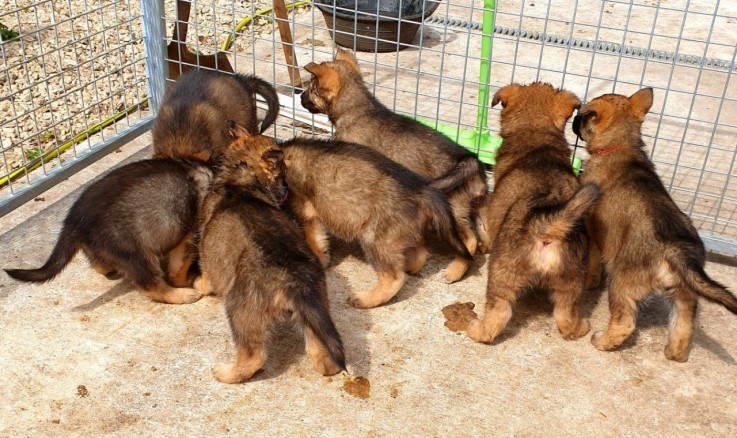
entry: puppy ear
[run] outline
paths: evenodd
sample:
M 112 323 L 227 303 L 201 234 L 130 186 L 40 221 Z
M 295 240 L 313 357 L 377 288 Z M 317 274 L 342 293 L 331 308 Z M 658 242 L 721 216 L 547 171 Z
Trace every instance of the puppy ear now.
M 586 133 L 591 131 L 592 127 L 588 125 L 592 123 L 597 119 L 598 113 L 594 110 L 584 108 L 584 111 L 579 111 L 574 119 L 572 126 L 574 134 L 576 134 L 580 140 L 586 141 Z
M 314 63 L 315 62 L 310 62 L 310 63 L 304 66 L 304 69 L 310 73 L 315 76 L 319 76 L 318 72 L 320 69 L 320 64 Z
M 632 113 L 641 121 L 644 120 L 645 115 L 647 114 L 653 103 L 653 88 L 643 88 L 629 97 L 630 104 Z
M 209 161 L 211 156 L 210 151 L 204 150 L 193 154 L 192 157 L 198 161 L 207 162 Z
M 360 72 L 359 66 L 356 58 L 354 54 L 350 50 L 344 49 L 338 46 L 334 58 L 335 61 L 341 61 L 347 63 L 351 68 L 357 72 Z
M 250 132 L 244 128 L 244 127 L 232 120 L 227 121 L 228 126 L 228 130 L 231 137 L 235 139 L 235 138 L 244 137 L 249 138 L 252 136 Z
M 581 107 L 581 101 L 576 95 L 566 90 L 561 90 L 556 93 L 554 100 L 553 115 L 553 122 L 557 129 L 563 131 L 567 120 L 572 116 L 573 112 Z
M 491 105 L 493 107 L 501 102 L 503 109 L 508 105 L 510 99 L 514 97 L 517 94 L 521 87 L 516 84 L 511 84 L 506 86 L 505 86 L 498 90 L 493 97 Z
M 280 161 L 283 161 L 284 157 L 284 152 L 280 149 L 269 149 L 262 155 L 262 159 L 270 163 L 276 167 Z
M 340 88 L 340 77 L 338 72 L 328 64 L 324 63 L 319 64 L 311 63 L 304 67 L 308 72 L 312 74 L 317 81 L 322 94 L 329 99 L 337 95 Z

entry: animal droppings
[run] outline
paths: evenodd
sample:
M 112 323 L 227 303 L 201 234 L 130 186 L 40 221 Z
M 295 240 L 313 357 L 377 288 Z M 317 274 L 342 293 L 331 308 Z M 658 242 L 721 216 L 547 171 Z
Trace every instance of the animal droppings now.
M 474 303 L 469 302 L 465 303 L 456 302 L 443 308 L 442 312 L 446 319 L 444 325 L 452 331 L 457 332 L 464 331 L 468 328 L 469 323 L 477 318 L 477 314 L 472 310 L 475 306 Z

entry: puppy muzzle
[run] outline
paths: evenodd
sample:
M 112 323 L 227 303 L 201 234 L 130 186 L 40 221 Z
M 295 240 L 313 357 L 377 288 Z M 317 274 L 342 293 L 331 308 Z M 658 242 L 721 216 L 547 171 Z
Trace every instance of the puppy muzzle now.
M 321 113 L 321 112 L 317 106 L 309 99 L 308 92 L 306 89 L 301 95 L 300 100 L 301 101 L 301 105 L 311 113 L 316 114 Z
M 576 115 L 574 118 L 572 125 L 573 130 L 574 134 L 576 134 L 579 139 L 583 140 L 580 133 L 582 118 L 580 115 Z
M 277 201 L 279 205 L 282 205 L 287 200 L 288 196 L 288 188 L 286 184 L 280 188 L 280 189 L 277 195 Z

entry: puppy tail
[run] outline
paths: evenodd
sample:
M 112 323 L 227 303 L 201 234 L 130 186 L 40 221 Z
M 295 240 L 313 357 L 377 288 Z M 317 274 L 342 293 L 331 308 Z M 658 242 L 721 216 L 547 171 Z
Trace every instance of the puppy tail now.
M 463 184 L 475 175 L 479 175 L 484 182 L 486 180 L 483 167 L 474 155 L 469 155 L 462 159 L 448 172 L 442 176 L 432 180 L 429 185 L 434 188 L 439 190 L 444 193 L 449 193 Z
M 682 249 L 666 253 L 666 259 L 673 269 L 677 271 L 686 286 L 694 292 L 708 300 L 722 305 L 734 314 L 737 314 L 737 297 L 723 285 L 711 279 L 704 270 L 700 260 Z
M 268 107 L 267 112 L 261 124 L 260 133 L 265 132 L 274 122 L 278 116 L 280 107 L 277 93 L 274 87 L 265 81 L 253 75 L 247 75 L 236 73 L 234 77 L 246 91 L 250 95 L 258 94 L 265 99 Z
M 550 217 L 547 218 L 547 222 L 539 234 L 543 240 L 552 240 L 559 241 L 564 240 L 576 224 L 597 201 L 601 197 L 601 192 L 599 188 L 596 184 L 584 184 L 578 191 L 564 206 Z
M 342 370 L 346 370 L 346 365 L 344 347 L 340 335 L 331 318 L 327 308 L 322 303 L 315 292 L 304 285 L 302 292 L 296 296 L 294 305 L 297 313 L 303 324 L 307 326 L 322 344 L 325 348 L 332 362 Z
M 52 279 L 62 271 L 78 251 L 75 234 L 67 230 L 63 229 L 51 255 L 45 264 L 41 267 L 37 269 L 5 269 L 5 272 L 12 278 L 26 282 L 46 282 Z
M 431 220 L 441 238 L 452 247 L 455 253 L 467 260 L 473 260 L 473 258 L 464 244 L 461 238 L 452 215 L 452 211 L 445 195 L 436 189 L 428 187 L 424 190 L 423 197 L 423 206 L 426 214 Z

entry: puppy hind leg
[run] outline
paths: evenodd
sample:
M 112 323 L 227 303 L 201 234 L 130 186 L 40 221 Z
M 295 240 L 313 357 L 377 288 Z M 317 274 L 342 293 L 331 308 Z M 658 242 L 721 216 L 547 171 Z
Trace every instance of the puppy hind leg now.
M 301 208 L 304 220 L 305 234 L 306 240 L 311 250 L 317 257 L 323 267 L 327 268 L 330 262 L 329 245 L 329 240 L 327 231 L 321 220 L 320 220 L 314 207 L 310 202 L 306 202 Z
M 237 345 L 237 354 L 235 362 L 229 363 L 220 363 L 214 366 L 212 370 L 214 378 L 220 382 L 230 384 L 237 383 L 241 383 L 251 378 L 256 372 L 262 368 L 266 361 L 267 357 L 264 346 L 263 339 L 252 339 L 246 343 Z
M 671 313 L 671 319 L 669 327 L 669 334 L 668 343 L 664 351 L 665 356 L 671 360 L 679 362 L 687 362 L 689 355 L 690 347 L 693 335 L 693 323 L 695 318 L 697 307 L 697 297 L 689 291 L 685 290 L 681 287 L 677 287 L 674 292 L 674 300 Z
M 171 284 L 177 287 L 187 287 L 192 285 L 192 279 L 189 275 L 189 269 L 194 259 L 194 249 L 192 243 L 192 236 L 188 235 L 170 251 L 168 262 L 168 277 Z
M 257 311 L 258 307 L 246 302 L 230 293 L 226 295 L 225 302 L 226 311 L 237 351 L 235 362 L 217 364 L 212 370 L 214 378 L 223 383 L 241 383 L 251 378 L 265 364 L 267 357 L 265 349 L 266 335 L 268 322 L 264 318 L 266 313 Z
M 193 287 L 203 296 L 208 295 L 215 294 L 210 280 L 210 275 L 206 272 L 202 272 L 200 276 L 195 279 L 193 283 Z
M 481 320 L 475 320 L 470 323 L 467 329 L 468 336 L 474 341 L 482 343 L 489 343 L 493 342 L 506 326 L 511 318 L 513 313 L 512 309 L 513 303 L 501 297 L 492 297 L 487 300 L 484 315 Z
M 586 289 L 595 289 L 600 285 L 603 271 L 602 267 L 602 263 L 600 250 L 593 237 L 593 225 L 590 224 L 590 221 L 585 221 L 586 227 L 589 238 L 588 243 L 588 266 L 586 284 Z
M 148 297 L 157 302 L 173 304 L 187 304 L 192 303 L 200 299 L 202 295 L 194 289 L 188 288 L 173 288 L 166 283 L 163 278 L 163 273 L 159 265 L 158 257 L 151 257 L 148 259 L 141 258 L 141 256 L 131 255 L 127 269 L 127 274 L 144 292 Z
M 404 270 L 406 263 L 404 255 L 408 246 L 387 236 L 381 239 L 375 239 L 370 242 L 361 242 L 367 259 L 375 268 L 379 276 L 378 283 L 372 290 L 360 293 L 348 301 L 351 305 L 363 309 L 376 307 L 389 301 L 394 297 L 405 283 L 406 277 Z
M 583 291 L 583 279 L 578 282 L 570 282 L 567 284 L 556 285 L 552 289 L 552 297 L 554 304 L 554 318 L 561 334 L 564 339 L 569 340 L 577 339 L 587 334 L 590 330 L 591 326 L 588 320 L 582 318 L 579 313 L 578 304 L 579 299 Z
M 106 267 L 101 262 L 94 260 L 90 259 L 90 265 L 93 270 L 100 274 L 105 276 L 109 280 L 116 280 L 122 278 L 124 275 L 114 269 Z
M 405 270 L 409 275 L 414 275 L 421 271 L 425 264 L 428 256 L 428 251 L 426 247 L 424 242 L 421 242 L 412 250 L 407 258 L 407 265 Z
M 397 270 L 392 272 L 378 272 L 379 278 L 378 283 L 373 290 L 360 293 L 349 300 L 350 304 L 357 308 L 366 309 L 376 307 L 389 301 L 397 294 L 404 284 L 406 279 L 405 273 L 401 270 Z
M 305 339 L 307 352 L 317 372 L 325 376 L 330 376 L 338 373 L 343 369 L 332 360 L 326 348 L 309 327 L 305 327 Z
M 636 328 L 637 302 L 631 297 L 626 289 L 627 284 L 613 277 L 609 287 L 609 298 L 610 320 L 606 332 L 598 331 L 592 335 L 591 342 L 597 349 L 606 351 L 616 349 L 629 338 Z
M 476 234 L 471 225 L 471 220 L 470 216 L 472 212 L 470 205 L 463 205 L 458 203 L 464 198 L 452 198 L 451 202 L 454 224 L 456 229 L 461 240 L 471 256 L 475 254 L 479 243 Z M 471 262 L 460 255 L 456 254 L 454 261 L 444 270 L 443 274 L 444 278 L 447 283 L 452 283 L 460 280 L 467 271 Z

